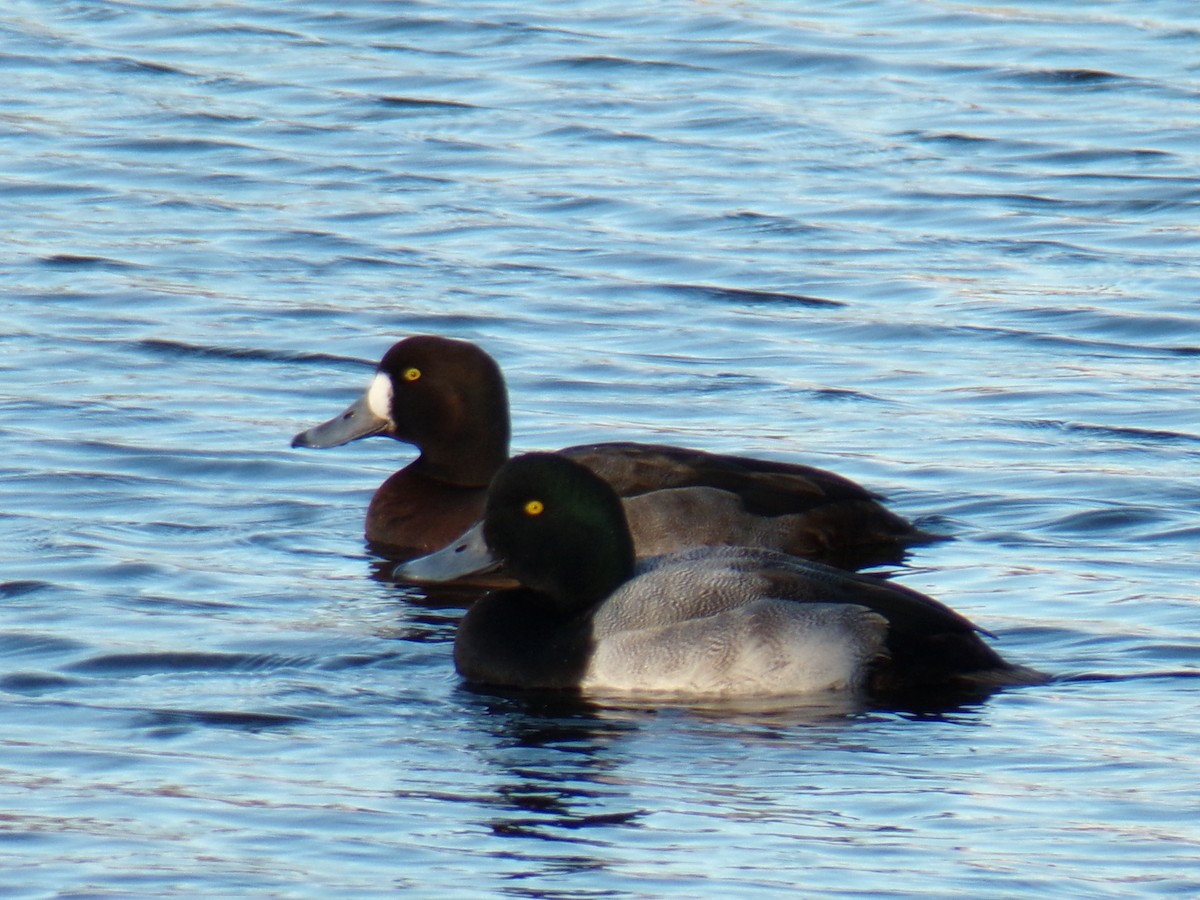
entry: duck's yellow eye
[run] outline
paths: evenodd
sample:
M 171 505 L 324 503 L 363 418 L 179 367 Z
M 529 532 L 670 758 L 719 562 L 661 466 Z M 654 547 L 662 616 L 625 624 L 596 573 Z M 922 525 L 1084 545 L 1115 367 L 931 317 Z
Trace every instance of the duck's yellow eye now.
M 534 499 L 527 502 L 524 506 L 524 511 L 527 516 L 537 516 L 543 513 L 545 508 L 542 501 Z
M 420 379 L 422 375 L 421 370 L 415 367 L 409 367 L 403 371 L 402 376 L 405 381 L 410 382 L 414 382 Z

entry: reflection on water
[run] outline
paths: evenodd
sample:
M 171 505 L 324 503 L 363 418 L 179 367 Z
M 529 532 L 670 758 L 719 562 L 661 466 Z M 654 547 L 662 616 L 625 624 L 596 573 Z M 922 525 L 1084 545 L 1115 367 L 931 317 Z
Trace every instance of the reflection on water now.
M 492 5 L 99 3 L 56 7 L 16 0 L 0 14 L 0 60 L 10 88 L 0 100 L 0 212 L 4 215 L 0 495 L 0 781 L 3 895 L 335 896 L 503 894 L 540 897 L 823 894 L 1120 897 L 1198 894 L 1195 759 L 1197 524 L 1195 225 L 1197 178 L 1194 10 L 1180 0 L 969 7 L 904 0 L 796 11 L 769 4 L 668 3 L 648 16 L 591 4 Z M 473 339 L 497 357 L 510 384 L 517 451 L 629 438 L 804 462 L 840 472 L 887 495 L 894 510 L 955 539 L 919 549 L 893 577 L 949 603 L 995 634 L 1004 657 L 1057 674 L 1056 680 L 947 709 L 655 705 L 472 692 L 458 684 L 450 661 L 454 628 L 469 597 L 386 584 L 360 534 L 369 495 L 412 451 L 386 440 L 310 455 L 288 449 L 290 435 L 349 402 L 393 340 L 420 331 Z

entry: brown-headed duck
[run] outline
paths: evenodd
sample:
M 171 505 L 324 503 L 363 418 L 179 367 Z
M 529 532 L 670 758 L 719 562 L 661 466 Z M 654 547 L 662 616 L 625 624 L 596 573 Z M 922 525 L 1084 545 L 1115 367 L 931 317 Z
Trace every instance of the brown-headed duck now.
M 809 466 L 651 444 L 619 442 L 574 446 L 560 452 L 602 475 L 624 499 L 638 557 L 696 546 L 739 545 L 764 547 L 853 568 L 903 559 L 904 547 L 934 539 L 882 505 L 879 497 L 849 479 Z M 364 394 L 342 414 L 293 438 L 292 447 L 328 448 L 379 434 L 416 446 L 419 456 L 385 481 L 374 494 L 366 514 L 366 538 L 379 555 L 398 560 L 426 554 L 443 547 L 482 517 L 488 483 L 509 457 L 510 417 L 506 385 L 497 361 L 474 343 L 437 336 L 412 336 L 389 348 Z

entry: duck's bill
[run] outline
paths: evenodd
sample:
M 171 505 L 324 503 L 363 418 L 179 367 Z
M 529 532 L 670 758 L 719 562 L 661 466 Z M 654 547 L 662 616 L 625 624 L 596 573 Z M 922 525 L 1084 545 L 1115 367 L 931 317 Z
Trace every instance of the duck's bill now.
M 393 570 L 393 579 L 401 581 L 435 583 L 452 581 L 469 576 L 495 571 L 501 566 L 502 561 L 495 557 L 486 545 L 483 536 L 483 525 L 479 523 L 443 549 L 428 555 L 399 564 Z
M 369 390 L 338 416 L 299 434 L 293 438 L 291 446 L 318 449 L 337 447 L 358 439 L 386 432 L 391 426 L 390 422 L 373 411 Z

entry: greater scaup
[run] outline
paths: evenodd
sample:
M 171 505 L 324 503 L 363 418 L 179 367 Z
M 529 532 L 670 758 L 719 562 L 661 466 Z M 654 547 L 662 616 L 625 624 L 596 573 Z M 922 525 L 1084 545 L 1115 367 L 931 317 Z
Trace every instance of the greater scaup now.
M 853 568 L 902 559 L 905 547 L 934 538 L 881 505 L 879 497 L 847 478 L 809 466 L 651 444 L 619 442 L 577 446 L 560 451 L 602 475 L 627 500 L 629 519 L 639 557 L 699 545 L 747 545 L 768 547 Z M 503 376 L 497 362 L 474 343 L 435 336 L 413 336 L 390 347 L 365 393 L 339 416 L 294 437 L 292 447 L 328 448 L 373 435 L 385 435 L 419 448 L 417 459 L 388 478 L 373 495 L 366 517 L 366 538 L 381 555 L 398 561 L 440 549 L 481 517 L 488 483 L 509 456 L 510 424 L 508 397 Z
M 622 504 L 610 485 L 585 467 L 559 454 L 531 453 L 507 461 L 492 483 L 482 522 L 461 540 L 430 556 L 397 566 L 397 578 L 427 582 L 448 580 L 502 565 L 520 586 L 487 594 L 465 611 L 453 646 L 456 668 L 468 682 L 500 687 L 577 690 L 592 694 L 668 694 L 692 697 L 734 697 L 858 689 L 876 697 L 910 696 L 922 692 L 985 692 L 1002 684 L 1038 681 L 1037 673 L 1006 662 L 984 642 L 976 625 L 943 604 L 906 587 L 762 548 L 704 547 L 637 561 Z

